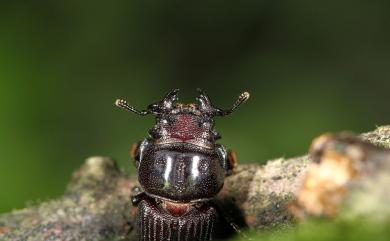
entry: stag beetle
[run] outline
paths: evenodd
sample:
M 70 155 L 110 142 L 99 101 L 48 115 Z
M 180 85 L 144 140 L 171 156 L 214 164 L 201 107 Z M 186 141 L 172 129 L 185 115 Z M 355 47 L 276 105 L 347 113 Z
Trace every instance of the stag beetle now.
M 229 115 L 238 107 L 249 98 L 249 92 L 243 92 L 230 109 L 225 110 L 214 107 L 208 96 L 199 88 L 198 104 L 189 104 L 175 103 L 179 89 L 175 89 L 170 92 L 160 101 L 150 105 L 144 110 L 140 111 L 129 105 L 126 101 L 119 99 L 115 102 L 116 106 L 143 116 L 150 114 L 156 115 L 156 125 L 149 130 L 149 137 L 135 144 L 132 149 L 131 153 L 138 171 L 138 179 L 143 191 L 137 188 L 136 193 L 132 198 L 133 205 L 137 205 L 139 212 L 136 220 L 138 240 L 172 240 L 176 241 L 189 240 L 211 240 L 213 231 L 217 218 L 217 209 L 213 206 L 211 199 L 216 196 L 223 186 L 225 176 L 230 175 L 237 161 L 233 152 L 228 152 L 223 145 L 214 142 L 222 137 L 214 129 L 214 117 Z

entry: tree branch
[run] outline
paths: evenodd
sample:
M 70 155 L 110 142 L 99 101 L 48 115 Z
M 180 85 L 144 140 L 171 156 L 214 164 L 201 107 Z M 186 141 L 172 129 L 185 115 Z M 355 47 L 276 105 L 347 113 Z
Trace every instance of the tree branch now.
M 312 215 L 349 218 L 369 216 L 379 220 L 390 216 L 388 205 L 390 183 L 390 152 L 384 148 L 390 148 L 390 126 L 384 126 L 356 137 L 344 134 L 323 136 L 313 143 L 310 155 L 287 159 L 282 158 L 268 161 L 265 165 L 249 164 L 240 164 L 232 175 L 226 178 L 225 186 L 218 196 L 217 201 L 225 211 L 237 224 L 258 230 L 289 227 L 299 220 Z M 136 177 L 127 175 L 119 170 L 114 160 L 106 157 L 90 157 L 81 168 L 74 173 L 65 193 L 62 197 L 35 206 L 0 215 L 0 240 L 135 240 L 134 221 L 137 209 L 130 205 L 131 190 L 137 183 Z M 324 174 L 330 166 L 330 174 L 324 178 Z M 219 229 L 225 230 L 226 226 L 220 224 Z M 368 145 L 364 140 L 374 143 Z M 381 195 L 384 191 L 388 195 Z M 328 197 L 325 202 L 323 197 Z

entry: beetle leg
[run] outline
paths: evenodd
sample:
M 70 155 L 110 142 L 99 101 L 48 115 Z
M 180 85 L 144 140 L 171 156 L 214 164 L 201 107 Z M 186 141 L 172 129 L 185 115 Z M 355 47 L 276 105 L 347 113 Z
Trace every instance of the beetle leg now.
M 238 163 L 237 155 L 235 151 L 230 149 L 229 151 L 228 149 L 228 152 L 227 159 L 230 164 L 231 169 L 231 173 L 230 174 L 233 172 L 236 167 L 237 167 Z
M 246 240 L 253 240 L 252 238 L 248 237 L 245 233 L 241 231 L 240 227 L 235 223 L 234 222 L 230 217 L 226 217 L 225 215 L 225 220 L 233 229 L 239 236 Z
M 216 145 L 216 150 L 220 153 L 222 161 L 221 163 L 226 172 L 226 176 L 228 176 L 232 174 L 238 163 L 236 152 L 232 150 L 228 150 L 228 152 L 223 145 L 217 144 Z
M 136 186 L 132 189 L 131 201 L 133 206 L 135 206 L 142 200 L 146 197 L 146 193 L 143 191 L 141 191 L 140 187 Z
M 222 219 L 223 222 L 231 227 L 233 231 L 239 235 L 239 236 L 245 240 L 252 240 L 246 235 L 242 232 L 242 228 L 246 227 L 245 223 L 242 223 L 244 221 L 235 220 L 234 216 L 237 216 L 232 213 L 232 209 L 227 206 L 226 207 L 226 203 L 224 203 L 219 200 L 212 200 L 213 207 L 215 207 L 220 215 L 219 215 Z M 241 225 L 237 224 L 241 223 Z
M 130 155 L 134 165 L 137 167 L 138 167 L 140 155 L 140 147 L 141 141 L 134 143 L 131 148 L 130 151 Z

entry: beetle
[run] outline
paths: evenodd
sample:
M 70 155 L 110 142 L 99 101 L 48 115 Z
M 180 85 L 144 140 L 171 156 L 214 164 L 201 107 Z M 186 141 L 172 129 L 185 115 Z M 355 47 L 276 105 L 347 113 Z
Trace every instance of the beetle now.
M 226 116 L 232 113 L 249 98 L 249 92 L 243 92 L 238 98 L 230 109 L 225 110 L 215 107 L 209 97 L 200 89 L 196 89 L 200 95 L 196 98 L 199 104 L 188 104 L 176 103 L 179 90 L 174 88 L 161 101 L 151 104 L 144 110 L 138 110 L 131 106 L 124 100 L 118 99 L 114 104 L 119 107 L 143 116 L 151 114 L 156 117 L 156 124 L 148 131 L 149 136 L 133 146 L 131 153 L 138 172 L 138 179 L 142 189 L 138 188 L 134 190 L 135 194 L 131 197 L 133 205 L 138 206 L 138 214 L 136 220 L 137 235 L 139 239 L 148 241 L 157 240 L 211 240 L 218 213 L 211 200 L 217 195 L 223 186 L 225 177 L 231 174 L 237 161 L 233 152 L 227 151 L 223 145 L 215 142 L 222 137 L 214 128 L 214 118 Z

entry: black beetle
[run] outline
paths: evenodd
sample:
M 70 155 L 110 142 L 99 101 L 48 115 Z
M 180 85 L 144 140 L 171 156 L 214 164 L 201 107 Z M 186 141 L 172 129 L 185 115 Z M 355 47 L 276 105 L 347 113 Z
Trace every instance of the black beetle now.
M 216 196 L 223 186 L 225 177 L 231 173 L 237 161 L 234 154 L 226 151 L 225 146 L 214 143 L 222 137 L 214 130 L 214 117 L 229 115 L 241 104 L 249 98 L 249 92 L 242 93 L 232 107 L 227 110 L 215 108 L 209 98 L 202 90 L 198 89 L 199 95 L 197 99 L 200 104 L 187 104 L 175 103 L 179 89 L 174 89 L 166 95 L 164 99 L 148 106 L 146 110 L 138 111 L 123 100 L 117 100 L 115 105 L 140 115 L 152 114 L 156 116 L 156 125 L 149 130 L 150 137 L 134 145 L 132 153 L 138 172 L 138 179 L 143 191 L 136 189 L 137 194 L 132 197 L 132 203 L 140 208 L 137 217 L 137 232 L 139 240 L 149 241 L 154 240 L 211 240 L 214 225 L 217 219 L 217 210 L 212 204 L 211 199 Z

